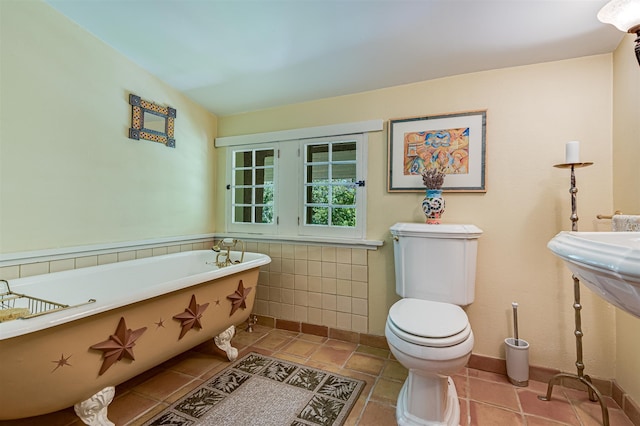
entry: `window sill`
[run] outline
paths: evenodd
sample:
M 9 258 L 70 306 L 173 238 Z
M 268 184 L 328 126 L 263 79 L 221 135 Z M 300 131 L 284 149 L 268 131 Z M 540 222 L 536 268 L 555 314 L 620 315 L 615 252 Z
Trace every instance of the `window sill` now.
M 248 241 L 289 244 L 325 245 L 349 248 L 358 248 L 370 250 L 374 250 L 383 245 L 383 241 L 377 240 L 367 240 L 343 238 L 322 237 L 314 236 L 291 236 L 273 235 L 259 234 L 237 233 L 216 233 L 213 239 L 232 238 Z

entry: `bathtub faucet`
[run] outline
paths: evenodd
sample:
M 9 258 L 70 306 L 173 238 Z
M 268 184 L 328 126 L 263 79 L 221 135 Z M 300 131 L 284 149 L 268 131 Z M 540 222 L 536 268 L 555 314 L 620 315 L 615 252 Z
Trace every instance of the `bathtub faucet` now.
M 235 264 L 242 263 L 244 258 L 245 251 L 244 242 L 240 240 L 236 239 L 228 238 L 224 238 L 212 247 L 212 250 L 217 253 L 215 262 L 217 267 L 221 268 Z M 240 244 L 241 251 L 241 255 L 239 260 L 231 260 L 231 248 L 235 249 L 238 244 Z

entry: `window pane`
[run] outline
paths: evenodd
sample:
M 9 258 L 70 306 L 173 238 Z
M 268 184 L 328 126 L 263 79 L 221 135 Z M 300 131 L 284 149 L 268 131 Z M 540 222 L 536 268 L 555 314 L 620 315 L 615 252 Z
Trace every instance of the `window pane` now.
M 239 151 L 235 152 L 235 167 L 251 167 L 252 165 L 252 151 Z
M 332 208 L 332 225 L 334 226 L 355 227 L 356 223 L 356 212 L 355 208 Z
M 273 208 L 270 206 L 265 206 L 263 207 L 259 206 L 255 208 L 256 214 L 255 223 L 260 223 L 269 224 L 273 223 Z
M 328 182 L 329 176 L 329 169 L 327 165 L 308 165 L 307 168 L 307 183 L 311 183 Z
M 349 142 L 347 143 L 334 143 L 332 146 L 332 161 L 356 161 L 356 142 Z
M 352 164 L 334 164 L 332 167 L 332 182 L 355 182 L 356 174 L 356 163 Z
M 273 184 L 274 180 L 274 169 L 272 168 L 265 168 L 264 170 L 263 168 L 264 178 L 264 182 L 255 182 L 258 184 Z
M 325 162 L 329 160 L 329 144 L 322 144 L 320 145 L 307 145 L 307 162 Z
M 306 212 L 306 223 L 316 225 L 328 225 L 328 214 L 329 210 L 328 207 L 307 207 Z
M 332 204 L 337 205 L 355 205 L 356 188 L 352 186 L 332 186 Z
M 273 207 L 271 206 L 265 206 L 263 209 L 263 213 L 262 215 L 263 219 L 263 223 L 267 223 L 272 224 L 274 223 L 274 216 Z
M 264 196 L 264 188 L 260 187 L 256 187 L 258 188 L 255 188 L 255 203 L 258 204 L 263 204 Z
M 267 169 L 256 169 L 255 171 L 256 175 L 256 179 L 255 184 L 257 185 L 268 184 L 272 184 L 273 182 L 273 169 L 269 168 Z
M 251 185 L 252 183 L 252 171 L 253 170 L 250 169 L 246 170 L 236 170 L 235 173 L 235 179 L 234 184 L 237 185 Z
M 273 186 L 266 186 L 264 187 L 259 187 L 255 188 L 255 204 L 273 204 Z
M 249 206 L 236 206 L 234 209 L 234 222 L 248 223 L 252 223 L 251 216 L 251 207 Z
M 256 151 L 256 166 L 258 167 L 269 166 L 273 166 L 274 162 L 274 149 L 269 149 L 271 150 L 266 150 Z
M 264 182 L 264 169 L 256 169 L 255 171 L 256 175 L 256 179 L 255 183 L 258 184 L 263 184 Z
M 263 202 L 265 204 L 273 204 L 274 202 L 274 187 L 273 185 L 269 185 L 264 187 L 264 191 Z
M 235 188 L 234 193 L 235 198 L 234 200 L 234 204 L 251 204 L 252 202 L 252 188 L 248 187 L 244 187 L 246 188 Z
M 322 203 L 325 204 L 329 202 L 329 188 L 326 186 L 307 186 L 306 193 L 306 202 L 311 204 L 318 204 Z

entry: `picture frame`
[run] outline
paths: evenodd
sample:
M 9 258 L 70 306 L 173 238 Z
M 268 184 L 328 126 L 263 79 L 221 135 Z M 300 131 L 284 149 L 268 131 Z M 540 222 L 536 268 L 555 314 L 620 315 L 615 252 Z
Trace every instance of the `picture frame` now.
M 426 188 L 423 184 L 421 172 L 429 168 L 437 168 L 445 173 L 444 185 L 441 189 L 445 192 L 486 192 L 486 110 L 473 111 L 394 119 L 389 120 L 388 131 L 388 192 L 424 192 Z
M 177 110 L 171 107 L 158 105 L 152 102 L 144 100 L 134 94 L 129 94 L 129 102 L 132 107 L 131 124 L 129 131 L 129 138 L 137 140 L 142 139 L 161 143 L 170 148 L 175 148 L 175 142 L 174 133 Z

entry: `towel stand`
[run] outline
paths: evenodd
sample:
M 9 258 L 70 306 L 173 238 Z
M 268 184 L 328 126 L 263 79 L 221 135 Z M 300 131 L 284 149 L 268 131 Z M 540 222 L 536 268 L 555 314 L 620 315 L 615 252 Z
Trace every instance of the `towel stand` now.
M 599 214 L 596 216 L 598 220 L 599 219 L 612 219 L 614 215 L 618 215 L 622 214 L 623 213 L 619 210 L 616 210 L 613 214 L 613 215 L 605 215 Z

